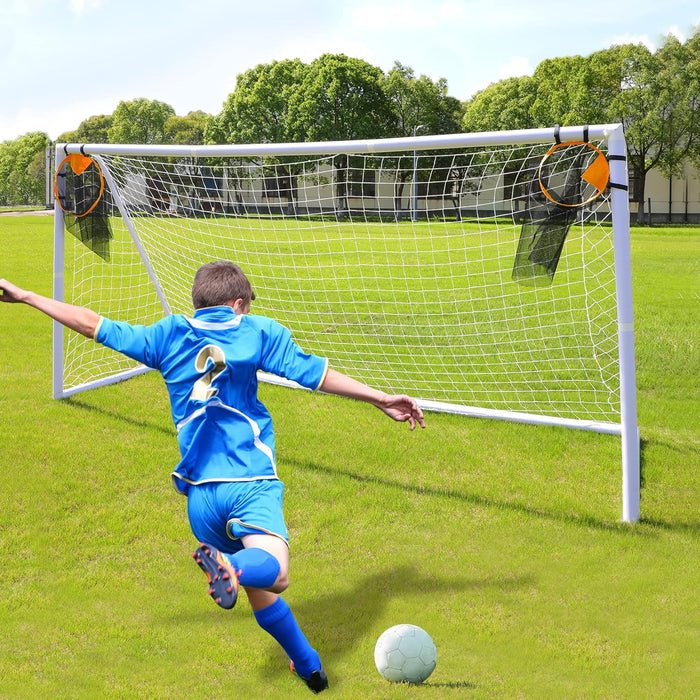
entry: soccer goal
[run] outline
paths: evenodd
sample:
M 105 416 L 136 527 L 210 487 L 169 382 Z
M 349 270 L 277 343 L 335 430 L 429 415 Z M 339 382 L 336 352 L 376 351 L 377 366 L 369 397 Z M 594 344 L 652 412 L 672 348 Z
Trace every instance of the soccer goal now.
M 191 281 L 199 265 L 225 258 L 241 264 L 257 292 L 253 312 L 272 316 L 291 329 L 297 342 L 308 351 L 328 357 L 333 367 L 384 390 L 415 395 L 424 409 L 597 431 L 622 437 L 623 520 L 636 521 L 639 515 L 639 437 L 637 428 L 626 153 L 621 125 L 594 126 L 340 142 L 211 146 L 97 145 L 61 144 L 57 147 L 54 296 L 116 319 L 148 324 L 169 313 L 191 314 Z M 59 398 L 133 376 L 146 369 L 56 324 L 54 331 L 54 395 Z

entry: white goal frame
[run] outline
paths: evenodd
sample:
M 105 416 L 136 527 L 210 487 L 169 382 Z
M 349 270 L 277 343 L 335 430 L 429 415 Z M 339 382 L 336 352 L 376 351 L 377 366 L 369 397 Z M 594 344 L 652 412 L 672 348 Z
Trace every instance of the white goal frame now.
M 58 164 L 67 154 L 80 153 L 94 157 L 100 164 L 100 156 L 243 157 L 250 156 L 310 156 L 318 154 L 363 154 L 388 153 L 401 150 L 417 152 L 431 149 L 505 146 L 548 142 L 607 139 L 611 182 L 617 184 L 609 193 L 613 234 L 620 384 L 620 423 L 610 423 L 458 405 L 427 400 L 418 401 L 423 409 L 456 413 L 464 415 L 543 425 L 552 425 L 587 430 L 620 436 L 622 448 L 622 520 L 633 523 L 639 519 L 640 482 L 640 441 L 637 420 L 629 213 L 627 183 L 626 147 L 622 126 L 618 124 L 601 125 L 495 132 L 424 136 L 389 139 L 308 143 L 203 146 L 96 144 L 56 144 L 56 160 Z M 54 321 L 53 334 L 53 394 L 55 398 L 64 398 L 80 391 L 120 381 L 149 370 L 140 367 L 78 387 L 65 389 L 63 375 L 64 327 Z M 53 297 L 64 300 L 64 255 L 65 237 L 64 212 L 56 201 L 54 211 L 54 264 Z M 106 181 L 163 306 L 163 314 L 170 313 L 169 307 L 127 212 L 111 179 L 108 169 L 103 169 Z M 286 383 L 274 377 L 261 376 L 262 381 Z

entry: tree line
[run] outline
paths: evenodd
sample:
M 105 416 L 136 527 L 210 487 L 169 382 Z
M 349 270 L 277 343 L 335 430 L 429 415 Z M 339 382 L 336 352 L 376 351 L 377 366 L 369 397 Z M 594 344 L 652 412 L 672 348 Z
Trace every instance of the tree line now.
M 79 124 L 76 130 L 59 135 L 58 141 L 86 143 L 140 143 L 201 144 L 299 142 L 408 136 L 416 133 L 435 134 L 622 122 L 625 128 L 632 200 L 637 202 L 640 221 L 644 218 L 644 191 L 647 172 L 656 167 L 667 175 L 676 174 L 687 159 L 700 168 L 700 28 L 684 43 L 670 34 L 654 53 L 640 43 L 616 46 L 588 55 L 543 60 L 531 76 L 504 79 L 491 85 L 464 102 L 449 95 L 446 79 L 433 80 L 398 62 L 387 73 L 367 62 L 341 54 L 326 54 L 307 64 L 293 58 L 261 64 L 237 76 L 236 86 L 216 116 L 198 110 L 179 117 L 169 104 L 144 98 L 120 102 L 112 115 L 91 116 Z M 32 132 L 0 145 L 0 205 L 42 203 L 45 185 L 45 150 L 51 141 L 44 132 Z

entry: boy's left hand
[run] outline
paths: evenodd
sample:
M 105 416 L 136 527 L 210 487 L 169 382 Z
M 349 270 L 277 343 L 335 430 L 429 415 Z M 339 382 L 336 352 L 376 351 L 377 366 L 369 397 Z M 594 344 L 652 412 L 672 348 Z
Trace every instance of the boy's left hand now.
M 387 395 L 386 399 L 378 406 L 383 412 L 394 420 L 401 422 L 409 422 L 410 429 L 414 430 L 417 423 L 420 427 L 425 428 L 425 424 L 423 414 L 414 398 L 404 395 Z

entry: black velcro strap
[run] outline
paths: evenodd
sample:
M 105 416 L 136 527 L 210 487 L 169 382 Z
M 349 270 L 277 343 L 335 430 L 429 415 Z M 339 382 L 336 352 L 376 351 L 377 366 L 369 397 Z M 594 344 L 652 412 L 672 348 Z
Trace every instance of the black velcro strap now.
M 554 128 L 554 139 L 557 144 L 561 144 L 560 133 L 560 127 L 557 123 Z
M 588 144 L 589 138 L 589 127 L 586 125 L 583 130 L 583 141 Z
M 627 157 L 624 155 L 608 155 L 607 157 L 608 161 L 626 161 Z
M 624 184 L 621 184 L 610 182 L 609 185 L 612 188 L 628 191 L 628 186 Z

